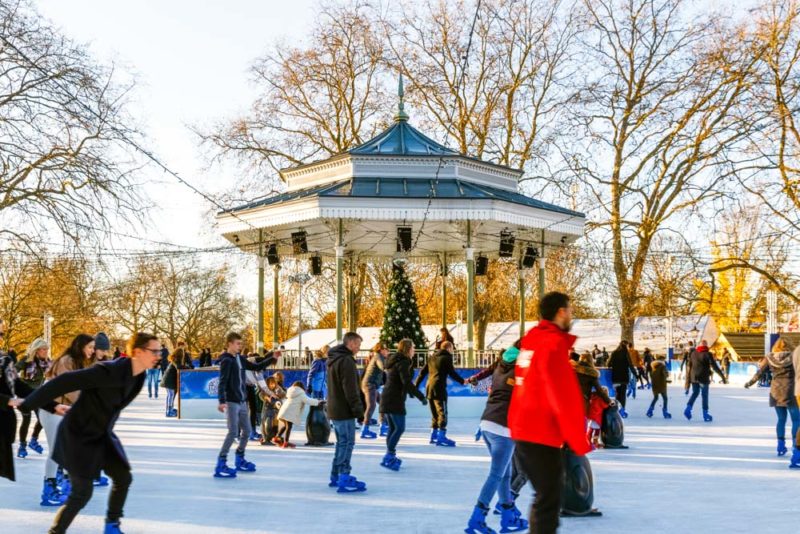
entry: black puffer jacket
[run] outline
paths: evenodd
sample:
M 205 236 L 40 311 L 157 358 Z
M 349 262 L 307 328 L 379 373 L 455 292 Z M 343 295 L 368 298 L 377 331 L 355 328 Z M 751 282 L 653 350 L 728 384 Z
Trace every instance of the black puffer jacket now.
M 426 395 L 428 399 L 437 400 L 447 400 L 448 396 L 447 391 L 447 377 L 462 385 L 465 385 L 465 380 L 455 371 L 452 354 L 443 350 L 439 350 L 428 358 L 427 365 L 421 369 L 419 374 L 415 382 L 415 387 L 419 388 L 419 386 L 427 376 Z
M 500 359 L 497 364 L 492 375 L 492 382 L 491 389 L 481 420 L 489 421 L 500 425 L 504 427 L 508 427 L 508 410 L 510 405 L 513 387 L 515 383 L 515 362 L 509 363 Z
M 633 368 L 630 358 L 626 349 L 624 348 L 618 348 L 612 352 L 608 362 L 608 367 L 611 368 L 612 380 L 613 384 L 627 384 L 629 381 L 629 373 Z
M 688 390 L 689 384 L 695 383 L 709 385 L 711 376 L 712 369 L 722 378 L 723 382 L 728 383 L 717 363 L 705 346 L 699 346 L 690 355 L 687 362 L 686 381 L 685 386 Z
M 404 355 L 395 353 L 390 355 L 385 364 L 386 382 L 380 400 L 380 412 L 401 415 L 406 415 L 405 402 L 407 396 L 413 396 L 426 404 L 425 396 L 413 385 L 413 371 L 411 359 Z
M 327 411 L 329 419 L 336 421 L 355 419 L 361 419 L 365 409 L 360 394 L 360 382 L 357 368 L 353 353 L 342 343 L 330 349 L 328 353 L 327 364 L 327 384 L 328 394 Z
M 791 352 L 781 352 L 779 353 L 770 353 L 760 361 L 758 369 L 752 378 L 746 385 L 748 387 L 753 385 L 760 379 L 762 374 L 769 368 L 772 373 L 772 379 L 770 385 L 770 394 L 769 403 L 770 407 L 792 407 L 797 406 L 796 393 L 794 388 L 795 376 L 796 372 L 793 365 Z

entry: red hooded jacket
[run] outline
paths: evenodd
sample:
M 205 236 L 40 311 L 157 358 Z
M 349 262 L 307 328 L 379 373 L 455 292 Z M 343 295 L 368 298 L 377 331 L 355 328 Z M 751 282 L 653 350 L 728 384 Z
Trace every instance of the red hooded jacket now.
M 555 447 L 560 447 L 566 442 L 576 455 L 587 454 L 591 449 L 586 437 L 585 426 L 584 400 L 575 374 L 569 362 L 569 350 L 577 338 L 569 334 L 550 321 L 541 320 L 538 325 L 530 330 L 521 341 L 521 350 L 517 360 L 515 375 L 516 380 L 508 416 L 509 427 L 513 439 Z

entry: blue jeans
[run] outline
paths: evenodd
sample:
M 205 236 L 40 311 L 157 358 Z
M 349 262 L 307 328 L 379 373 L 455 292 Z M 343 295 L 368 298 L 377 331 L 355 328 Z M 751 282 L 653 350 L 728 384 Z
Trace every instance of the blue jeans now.
M 792 425 L 792 432 L 790 441 L 794 441 L 797 437 L 798 429 L 800 426 L 800 410 L 797 406 L 790 407 L 774 407 L 777 414 L 778 420 L 776 427 L 777 437 L 781 438 L 785 437 L 785 428 L 787 420 L 787 415 L 791 415 Z
M 702 396 L 702 411 L 707 412 L 709 408 L 709 385 L 707 384 L 692 383 L 691 386 L 692 390 L 692 394 L 689 399 L 688 406 L 691 410 L 695 401 L 700 393 Z
M 174 407 L 174 402 L 176 394 L 176 390 L 168 388 L 167 387 L 166 409 L 168 411 L 172 410 Z
M 148 392 L 148 396 L 158 398 L 159 381 L 160 369 L 157 368 L 153 369 L 146 369 L 146 380 Z
M 349 475 L 351 471 L 351 460 L 355 442 L 355 419 L 348 419 L 346 420 L 331 420 L 331 425 L 335 431 L 336 439 L 335 451 L 332 464 L 331 477 L 337 477 L 341 474 Z
M 502 436 L 483 430 L 482 435 L 491 456 L 491 462 L 489 474 L 479 494 L 478 502 L 488 509 L 496 492 L 499 502 L 503 504 L 513 502 L 510 483 L 511 477 L 511 463 L 515 447 L 514 441 L 509 437 Z
M 406 415 L 388 413 L 384 415 L 387 420 L 389 428 L 386 441 L 388 453 L 395 454 L 398 443 L 405 430 L 406 422 Z

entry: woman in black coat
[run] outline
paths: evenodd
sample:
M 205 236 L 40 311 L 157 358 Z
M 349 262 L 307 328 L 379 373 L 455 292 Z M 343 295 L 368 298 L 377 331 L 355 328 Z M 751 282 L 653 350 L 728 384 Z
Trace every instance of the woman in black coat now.
M 387 451 L 381 463 L 382 466 L 395 471 L 399 470 L 402 460 L 396 457 L 396 448 L 405 429 L 405 419 L 406 415 L 405 400 L 407 396 L 417 397 L 423 405 L 427 404 L 426 398 L 414 385 L 412 359 L 414 355 L 414 348 L 413 341 L 406 338 L 397 343 L 397 352 L 389 356 L 385 364 L 386 380 L 380 400 L 380 411 L 388 422 L 389 430 L 387 437 Z
M 625 410 L 626 400 L 626 395 L 631 371 L 635 371 L 630 359 L 627 346 L 623 341 L 611 354 L 607 366 L 611 368 L 612 380 L 615 391 L 615 398 L 620 408 L 619 412 L 622 417 L 626 419 L 627 415 Z
M 155 367 L 160 358 L 161 346 L 156 336 L 139 332 L 131 342 L 128 352 L 129 358 L 99 362 L 85 369 L 64 373 L 46 383 L 25 399 L 19 407 L 22 411 L 36 409 L 69 392 L 80 391 L 80 396 L 64 417 L 59 427 L 53 454 L 55 460 L 70 473 L 72 489 L 66 504 L 59 509 L 50 532 L 65 532 L 79 512 L 90 500 L 93 490 L 93 482 L 103 469 L 111 478 L 113 483 L 109 497 L 105 533 L 120 534 L 119 523 L 131 481 L 130 464 L 120 441 L 112 430 L 123 409 L 135 399 L 144 384 L 146 369 Z

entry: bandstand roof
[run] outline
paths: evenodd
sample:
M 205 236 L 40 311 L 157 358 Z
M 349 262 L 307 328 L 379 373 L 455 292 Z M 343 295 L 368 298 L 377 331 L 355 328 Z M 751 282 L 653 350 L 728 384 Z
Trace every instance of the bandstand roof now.
M 409 124 L 403 108 L 401 85 L 399 112 L 391 126 L 366 143 L 327 159 L 286 169 L 279 174 L 288 186 L 285 192 L 219 213 L 217 219 L 222 235 L 241 248 L 255 252 L 260 244 L 277 243 L 279 255 L 294 255 L 290 234 L 303 229 L 307 234 L 308 254 L 333 255 L 340 220 L 344 228 L 346 253 L 366 258 L 390 258 L 397 253 L 396 227 L 411 226 L 415 248 L 406 254 L 411 259 L 427 260 L 447 252 L 455 260 L 464 254 L 467 220 L 471 225 L 473 249 L 487 256 L 497 256 L 501 232 L 511 232 L 515 237 L 518 251 L 526 244 L 533 246 L 562 245 L 583 236 L 584 214 L 529 197 L 518 190 L 522 171 L 469 157 L 434 141 Z

